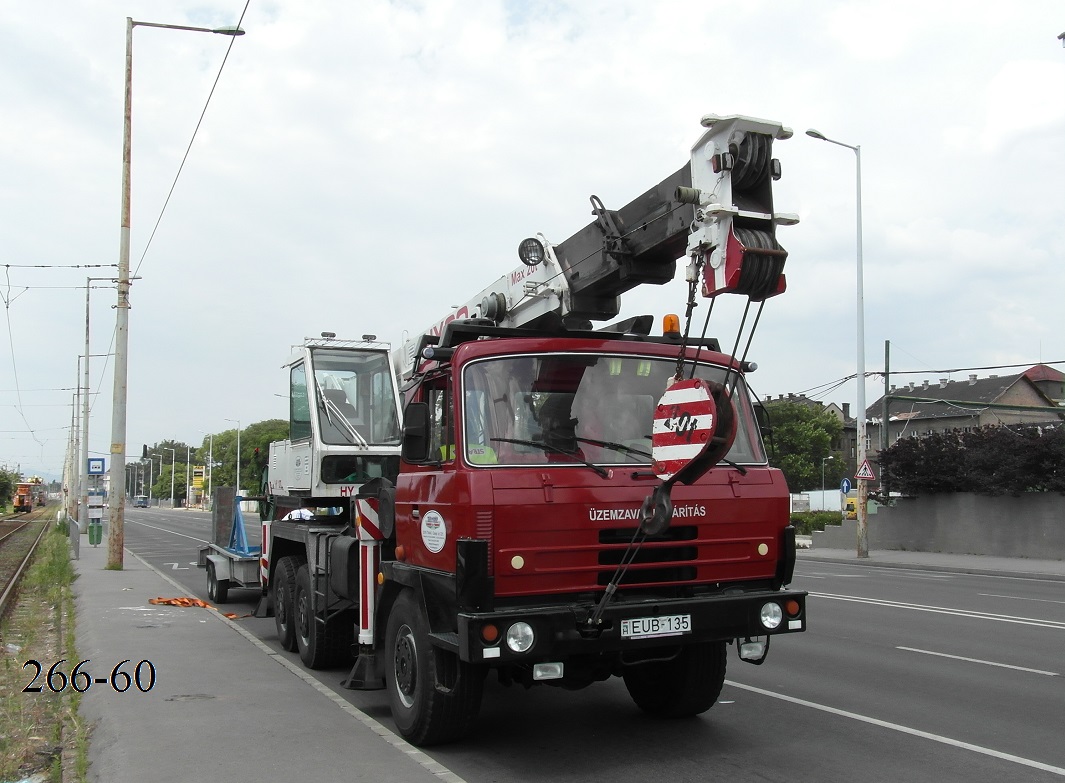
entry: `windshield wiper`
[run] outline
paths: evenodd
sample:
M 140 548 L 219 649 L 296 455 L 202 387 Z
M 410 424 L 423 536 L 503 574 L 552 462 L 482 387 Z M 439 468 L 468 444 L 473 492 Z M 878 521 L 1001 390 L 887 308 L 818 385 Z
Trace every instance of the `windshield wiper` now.
M 580 437 L 576 437 L 577 441 L 602 447 L 625 453 L 637 455 L 649 458 L 652 456 L 650 452 L 640 449 L 633 448 L 620 443 Z
M 329 422 L 349 440 L 351 444 L 363 448 L 368 448 L 369 444 L 357 431 L 351 424 L 343 413 L 333 401 L 324 395 L 321 387 L 316 381 L 316 387 L 318 394 L 319 409 L 324 411 Z
M 575 453 L 543 442 L 523 439 L 501 438 L 490 438 L 490 442 L 497 442 L 510 443 L 520 445 L 526 445 L 541 449 L 548 452 L 560 454 L 571 458 L 583 464 L 593 470 L 604 479 L 609 478 L 610 475 L 608 471 L 600 466 L 581 458 Z

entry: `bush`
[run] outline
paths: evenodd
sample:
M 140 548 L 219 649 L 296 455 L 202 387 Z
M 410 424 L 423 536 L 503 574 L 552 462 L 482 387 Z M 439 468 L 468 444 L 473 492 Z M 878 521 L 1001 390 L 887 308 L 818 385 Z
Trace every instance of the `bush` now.
M 798 535 L 811 535 L 815 531 L 823 531 L 826 525 L 838 525 L 841 521 L 841 512 L 835 511 L 815 511 L 811 512 L 796 512 L 791 514 L 791 523 L 796 529 Z
M 962 492 L 992 495 L 1018 495 L 1024 492 L 1065 491 L 1065 427 L 1058 426 L 1053 429 L 997 426 L 970 432 L 952 432 L 934 433 L 925 437 L 901 439 L 880 455 L 880 463 L 883 481 L 891 491 L 909 495 Z

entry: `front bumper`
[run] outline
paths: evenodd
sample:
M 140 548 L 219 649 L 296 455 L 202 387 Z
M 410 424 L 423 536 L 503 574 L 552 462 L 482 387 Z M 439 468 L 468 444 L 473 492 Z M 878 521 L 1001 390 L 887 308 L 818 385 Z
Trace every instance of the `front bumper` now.
M 581 603 L 555 606 L 525 607 L 484 612 L 459 612 L 457 634 L 435 635 L 434 642 L 455 651 L 463 661 L 491 665 L 559 661 L 576 656 L 645 651 L 699 642 L 718 641 L 801 632 L 806 629 L 805 591 L 764 591 L 679 599 L 627 601 L 609 604 L 594 628 L 589 622 L 595 605 Z M 690 615 L 690 630 L 672 635 L 647 638 L 624 638 L 621 631 L 622 621 L 628 619 L 679 616 Z M 533 630 L 536 640 L 526 652 L 514 653 L 505 642 L 507 629 L 516 622 L 526 622 Z M 779 605 L 784 619 L 774 629 L 766 628 L 761 619 L 763 606 L 771 601 Z M 494 626 L 497 632 L 491 642 L 485 640 L 485 626 Z

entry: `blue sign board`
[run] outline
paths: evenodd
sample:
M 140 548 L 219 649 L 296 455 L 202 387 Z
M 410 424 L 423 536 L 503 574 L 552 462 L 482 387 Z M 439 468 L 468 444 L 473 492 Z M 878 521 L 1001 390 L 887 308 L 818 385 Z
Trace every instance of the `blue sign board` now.
M 851 489 L 851 481 L 847 478 L 843 478 L 840 485 L 840 493 L 847 494 Z
M 102 458 L 88 458 L 87 474 L 92 475 L 101 475 L 105 474 L 105 460 Z

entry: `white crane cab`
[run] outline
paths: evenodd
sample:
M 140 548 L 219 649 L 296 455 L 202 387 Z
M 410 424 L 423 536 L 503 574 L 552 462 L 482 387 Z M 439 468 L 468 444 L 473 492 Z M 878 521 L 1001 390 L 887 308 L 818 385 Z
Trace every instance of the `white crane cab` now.
M 360 341 L 338 340 L 327 333 L 322 338 L 306 339 L 283 366 L 289 370 L 289 439 L 272 443 L 270 447 L 266 490 L 277 504 L 276 520 L 298 507 L 330 507 L 329 498 L 350 498 L 364 482 L 382 477 L 394 480 L 399 468 L 401 430 L 401 405 L 389 347 L 368 334 Z

